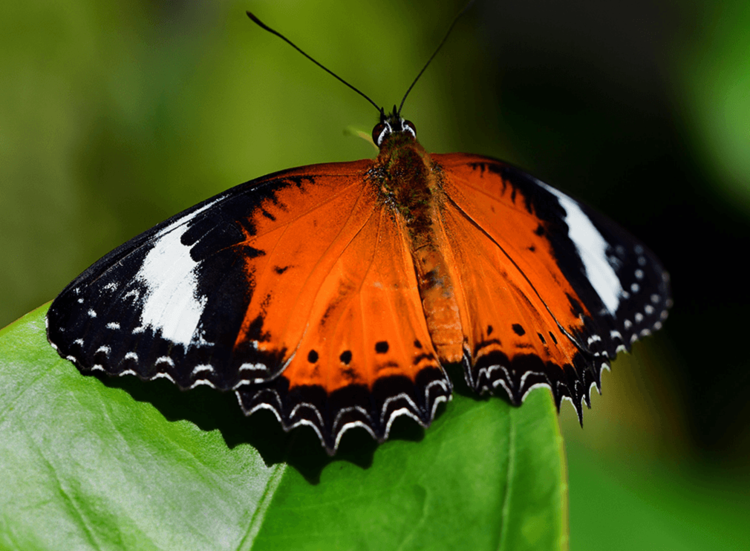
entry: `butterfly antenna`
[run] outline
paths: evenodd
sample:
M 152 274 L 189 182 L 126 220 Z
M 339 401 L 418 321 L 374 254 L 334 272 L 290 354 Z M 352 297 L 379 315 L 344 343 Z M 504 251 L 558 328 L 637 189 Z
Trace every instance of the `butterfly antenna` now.
M 253 13 L 246 11 L 248 17 L 261 28 L 282 39 L 304 56 L 331 75 L 363 97 L 371 103 L 378 111 L 382 113 L 382 109 L 374 101 L 361 91 L 310 56 L 286 37 L 277 31 L 269 27 L 258 19 Z
M 400 117 L 401 111 L 407 97 L 416 83 L 420 78 L 445 43 L 450 35 L 455 25 L 461 16 L 474 4 L 475 0 L 470 0 L 460 12 L 454 18 L 448 30 L 432 55 L 421 70 L 408 89 L 402 100 L 397 112 Z

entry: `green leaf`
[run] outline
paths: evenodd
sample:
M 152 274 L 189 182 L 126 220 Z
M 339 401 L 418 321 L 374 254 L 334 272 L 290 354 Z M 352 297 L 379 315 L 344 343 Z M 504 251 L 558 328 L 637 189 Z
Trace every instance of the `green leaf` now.
M 61 359 L 46 341 L 43 306 L 0 332 L 0 548 L 7 549 L 353 549 L 563 549 L 567 547 L 566 487 L 561 438 L 551 394 L 546 390 L 535 390 L 520 409 L 499 399 L 479 400 L 458 394 L 426 432 L 404 418 L 396 422 L 391 440 L 377 447 L 365 433 L 348 432 L 337 457 L 328 459 L 309 428 L 284 433 L 269 412 L 243 417 L 232 397 L 204 387 L 183 393 L 166 381 L 143 382 L 131 377 L 114 379 L 83 376 L 71 363 Z

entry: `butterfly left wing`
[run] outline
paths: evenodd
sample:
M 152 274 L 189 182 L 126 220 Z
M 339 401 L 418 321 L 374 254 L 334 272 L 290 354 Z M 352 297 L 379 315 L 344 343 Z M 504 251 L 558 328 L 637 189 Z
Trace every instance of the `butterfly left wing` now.
M 570 398 L 580 415 L 582 401 L 588 402 L 590 385 L 599 385 L 601 371 L 621 348 L 628 350 L 634 341 L 660 327 L 671 301 L 667 274 L 653 254 L 618 226 L 596 212 L 512 166 L 491 158 L 462 154 L 436 154 L 431 156 L 441 168 L 446 199 L 442 217 L 446 233 L 451 236 L 454 263 L 463 303 L 462 318 L 468 346 L 465 352 L 468 382 L 479 392 L 502 387 L 514 403 L 520 403 L 532 387 L 542 383 L 552 389 L 559 407 L 561 398 Z
M 101 371 L 116 375 L 134 374 L 143 379 L 167 378 L 183 388 L 205 385 L 236 393 L 246 414 L 264 407 L 274 412 L 286 429 L 303 424 L 313 427 L 330 453 L 335 450 L 346 429 L 362 426 L 378 439 L 386 438 L 394 417 L 406 414 L 426 426 L 432 420 L 437 404 L 450 398 L 451 385 L 437 360 L 421 310 L 416 278 L 403 230 L 366 179 L 371 160 L 292 169 L 243 184 L 171 218 L 105 256 L 72 282 L 54 301 L 47 316 L 49 340 L 62 356 L 71 360 L 83 371 Z

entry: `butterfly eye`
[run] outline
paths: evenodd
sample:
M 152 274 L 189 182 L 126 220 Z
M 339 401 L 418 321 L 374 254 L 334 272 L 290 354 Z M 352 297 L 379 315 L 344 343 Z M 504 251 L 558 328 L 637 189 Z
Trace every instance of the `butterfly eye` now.
M 384 123 L 378 123 L 374 128 L 372 134 L 372 138 L 374 143 L 378 146 L 380 146 L 385 136 L 389 133 L 388 131 L 389 127 Z
M 402 123 L 402 131 L 410 133 L 416 140 L 416 127 L 411 121 L 405 120 Z

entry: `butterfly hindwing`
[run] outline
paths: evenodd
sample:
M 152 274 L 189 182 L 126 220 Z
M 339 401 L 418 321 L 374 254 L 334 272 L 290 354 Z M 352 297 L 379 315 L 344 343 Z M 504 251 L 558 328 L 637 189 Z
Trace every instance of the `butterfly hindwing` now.
M 599 384 L 600 372 L 621 348 L 628 349 L 637 338 L 659 328 L 669 305 L 668 277 L 654 255 L 613 222 L 514 167 L 490 158 L 463 154 L 432 155 L 444 170 L 446 201 L 444 217 L 447 232 L 454 236 L 455 263 L 465 300 L 464 312 L 470 370 L 467 377 L 478 391 L 502 387 L 512 401 L 519 403 L 530 389 L 539 384 L 549 385 L 558 401 L 569 397 L 579 411 L 592 383 Z

